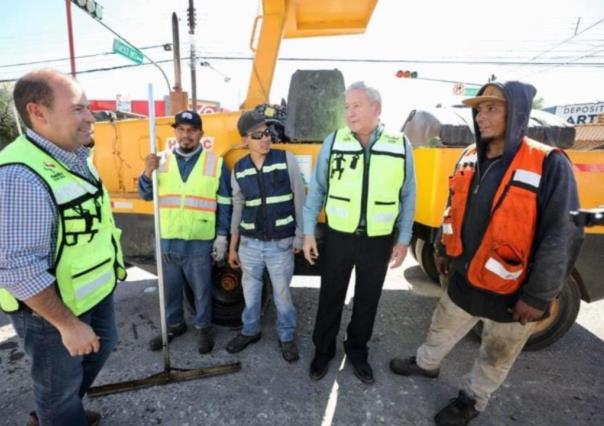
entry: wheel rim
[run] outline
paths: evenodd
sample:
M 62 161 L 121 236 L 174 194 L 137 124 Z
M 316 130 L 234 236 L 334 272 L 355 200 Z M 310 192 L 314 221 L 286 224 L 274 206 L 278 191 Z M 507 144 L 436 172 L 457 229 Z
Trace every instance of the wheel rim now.
M 532 335 L 538 334 L 549 328 L 558 316 L 560 308 L 560 299 L 558 296 L 552 303 L 550 307 L 550 313 L 549 317 L 545 319 L 538 322 L 537 323 L 533 331 Z
M 228 272 L 221 275 L 220 278 L 219 284 L 222 289 L 227 292 L 232 292 L 236 289 L 239 284 L 238 283 L 238 278 L 235 274 Z

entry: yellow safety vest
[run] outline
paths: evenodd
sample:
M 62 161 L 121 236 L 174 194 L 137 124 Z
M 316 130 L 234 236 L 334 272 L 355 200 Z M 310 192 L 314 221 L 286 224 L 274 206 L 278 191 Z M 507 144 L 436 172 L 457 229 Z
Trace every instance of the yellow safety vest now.
M 170 153 L 160 165 L 158 172 L 161 239 L 214 240 L 216 233 L 216 217 L 217 203 L 230 204 L 230 199 L 217 196 L 222 166 L 222 158 L 210 152 L 203 150 L 199 156 L 186 182 L 183 182 L 174 153 Z
M 353 233 L 359 225 L 361 218 L 365 218 L 368 236 L 382 236 L 391 234 L 400 211 L 400 193 L 405 177 L 405 140 L 402 134 L 390 135 L 383 131 L 379 138 L 370 148 L 370 156 L 368 166 L 365 160 L 366 153 L 364 147 L 354 136 L 349 128 L 345 127 L 336 132 L 329 157 L 327 202 L 325 208 L 328 226 L 332 229 L 347 233 Z
M 16 164 L 25 166 L 35 173 L 46 183 L 59 214 L 56 248 L 54 255 L 54 267 L 51 271 L 56 277 L 58 290 L 63 303 L 77 316 L 89 311 L 113 291 L 117 280 L 124 280 L 126 276 L 120 242 L 121 232 L 115 225 L 111 210 L 109 196 L 89 158 L 88 167 L 95 179 L 89 180 L 75 174 L 37 145 L 24 137 L 19 137 L 0 153 L 0 166 L 4 166 Z M 4 311 L 13 312 L 19 309 L 19 302 L 7 291 L 0 288 L 0 306 Z

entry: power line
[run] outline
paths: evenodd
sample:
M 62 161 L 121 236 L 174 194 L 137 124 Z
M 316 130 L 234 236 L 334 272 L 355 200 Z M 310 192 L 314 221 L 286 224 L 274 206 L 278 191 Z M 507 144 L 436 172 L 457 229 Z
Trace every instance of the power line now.
M 576 62 L 587 56 L 582 56 L 571 61 L 553 62 L 500 61 L 494 60 L 436 60 L 402 59 L 340 58 L 312 58 L 290 57 L 279 58 L 278 61 L 293 62 L 333 62 L 356 63 L 376 63 L 399 64 L 425 64 L 448 65 L 490 65 L 511 66 L 518 65 L 535 67 L 542 66 L 548 66 L 555 67 L 562 66 L 585 67 L 592 67 L 597 68 L 604 67 L 604 62 Z M 117 70 L 143 66 L 152 65 L 151 61 L 140 64 L 131 64 L 91 69 L 78 71 L 78 74 L 112 71 Z M 242 60 L 251 61 L 254 57 L 244 56 L 201 56 L 196 59 L 213 60 Z M 19 78 L 9 78 L 7 79 L 0 79 L 0 83 L 14 82 Z M 153 61 L 158 64 L 173 62 L 171 59 Z M 437 80 L 433 81 L 450 82 L 459 82 L 450 80 Z M 431 80 L 427 78 L 419 78 L 425 80 Z
M 570 41 L 589 30 L 603 22 L 604 22 L 604 17 L 593 24 L 582 30 L 583 31 L 577 32 L 575 29 L 575 33 L 572 36 L 565 39 L 560 42 L 552 47 L 531 58 L 529 61 L 533 61 L 538 58 L 546 54 L 560 46 Z M 578 27 L 578 22 L 577 25 Z
M 0 65 L 0 69 L 4 68 L 8 68 L 20 66 L 33 65 L 46 63 L 53 62 L 59 62 L 63 61 L 70 60 L 69 56 L 64 58 L 50 59 L 19 63 L 9 64 Z M 106 51 L 108 52 L 103 52 L 92 54 L 76 56 L 75 59 L 81 59 L 90 58 L 116 54 L 112 51 Z M 164 44 L 149 46 L 138 48 L 140 50 L 146 50 L 161 47 L 165 49 L 167 45 L 170 45 L 170 43 L 166 43 Z

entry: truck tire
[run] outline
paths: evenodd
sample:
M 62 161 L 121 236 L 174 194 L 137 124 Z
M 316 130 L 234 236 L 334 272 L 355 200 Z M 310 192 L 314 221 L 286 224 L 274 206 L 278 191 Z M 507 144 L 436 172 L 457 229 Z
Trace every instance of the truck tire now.
M 241 284 L 241 270 L 231 268 L 227 265 L 220 267 L 215 265 L 213 269 L 213 276 L 214 286 L 212 294 L 212 322 L 218 325 L 233 327 L 241 327 L 241 315 L 245 306 L 243 291 Z M 270 279 L 265 270 L 262 297 L 262 312 L 264 312 L 270 299 L 271 287 Z M 193 293 L 189 286 L 185 286 L 184 291 L 185 306 L 192 316 L 196 313 L 193 301 Z
M 581 293 L 577 281 L 571 274 L 567 279 L 565 284 L 560 294 L 552 304 L 549 318 L 543 320 L 538 322 L 537 327 L 525 345 L 524 351 L 536 351 L 548 347 L 562 337 L 573 325 L 578 315 L 581 299 Z
M 417 240 L 418 238 L 414 235 L 413 235 L 409 245 L 409 251 L 414 260 L 418 261 L 418 258 L 416 254 L 416 250 Z
M 439 276 L 434 260 L 434 249 L 432 244 L 423 239 L 418 238 L 415 245 L 415 255 L 420 267 L 428 276 L 434 283 L 439 284 Z
M 550 317 L 538 322 L 536 328 L 523 349 L 525 351 L 537 351 L 545 348 L 551 345 L 562 337 L 573 325 L 578 315 L 581 299 L 581 293 L 576 279 L 571 274 L 568 278 L 561 292 L 552 305 L 550 309 Z M 472 331 L 480 338 L 482 330 L 482 323 L 480 322 Z

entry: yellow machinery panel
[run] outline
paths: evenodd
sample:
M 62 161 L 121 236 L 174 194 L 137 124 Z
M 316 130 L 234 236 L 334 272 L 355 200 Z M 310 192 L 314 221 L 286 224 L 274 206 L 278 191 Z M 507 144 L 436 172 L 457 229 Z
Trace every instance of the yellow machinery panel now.
M 353 1 L 347 0 L 299 0 L 290 2 L 284 32 L 284 38 L 291 38 L 332 35 L 352 34 L 364 32 L 378 0 L 357 0 Z
M 414 149 L 417 184 L 417 205 L 415 221 L 421 224 L 435 229 L 440 226 L 448 194 L 448 178 L 452 172 L 456 162 L 462 152 L 462 148 L 437 148 L 419 147 Z M 566 152 L 573 163 L 579 194 L 581 208 L 592 208 L 604 205 L 604 151 L 583 151 L 567 150 Z M 599 227 L 586 228 L 586 232 L 604 234 L 604 230 Z

